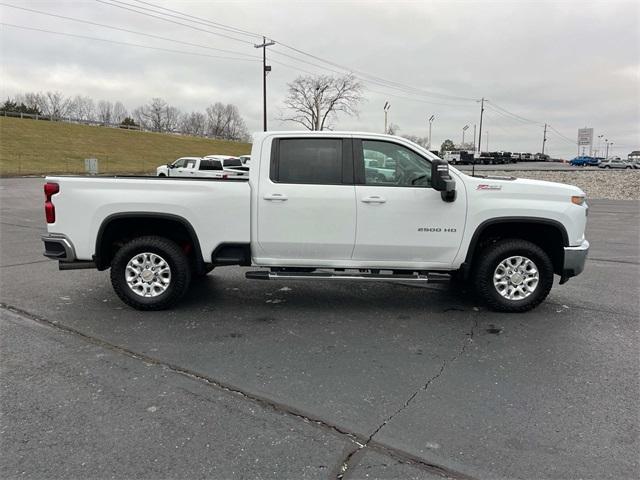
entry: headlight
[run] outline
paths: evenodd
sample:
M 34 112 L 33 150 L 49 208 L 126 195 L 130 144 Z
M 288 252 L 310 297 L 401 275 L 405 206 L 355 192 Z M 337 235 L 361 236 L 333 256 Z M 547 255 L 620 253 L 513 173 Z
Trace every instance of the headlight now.
M 571 198 L 571 202 L 574 204 L 582 206 L 585 202 L 585 196 L 572 196 Z

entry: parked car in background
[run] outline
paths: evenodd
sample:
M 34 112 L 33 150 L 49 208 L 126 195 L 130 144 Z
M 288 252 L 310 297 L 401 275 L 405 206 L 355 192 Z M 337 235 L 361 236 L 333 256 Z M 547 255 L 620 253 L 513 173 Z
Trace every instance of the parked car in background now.
M 198 157 L 183 157 L 170 164 L 157 167 L 157 176 L 162 177 L 187 177 L 210 178 L 225 179 L 234 176 L 223 170 L 222 163 L 218 160 L 205 159 Z
M 598 166 L 600 162 L 597 158 L 589 156 L 579 156 L 572 159 L 569 163 L 573 166 Z
M 612 168 L 623 169 L 630 169 L 635 168 L 632 163 L 621 159 L 616 157 L 614 158 L 610 158 L 606 160 L 601 162 L 598 166 L 601 168 L 614 169 Z
M 241 160 L 237 157 L 225 155 L 208 155 L 204 157 L 204 159 L 215 160 L 220 160 L 224 172 L 226 172 L 229 176 L 246 177 L 248 176 L 249 168 L 248 166 L 243 165 Z
M 536 153 L 534 157 L 535 160 L 538 161 L 550 161 L 550 156 L 546 154 L 540 153 Z

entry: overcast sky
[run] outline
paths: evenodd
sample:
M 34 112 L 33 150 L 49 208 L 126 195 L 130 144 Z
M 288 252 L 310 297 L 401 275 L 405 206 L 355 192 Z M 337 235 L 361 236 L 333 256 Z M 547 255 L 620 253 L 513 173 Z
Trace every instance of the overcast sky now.
M 490 102 L 484 116 L 482 149 L 489 131 L 489 150 L 540 152 L 545 121 L 571 140 L 564 139 L 550 130 L 546 149 L 553 155 L 568 158 L 576 154 L 575 140 L 578 128 L 587 126 L 614 142 L 614 153 L 621 156 L 640 148 L 640 1 L 508 1 L 338 2 L 312 1 L 227 2 L 178 0 L 146 0 L 203 19 L 265 35 L 280 43 L 267 51 L 273 69 L 268 78 L 269 129 L 296 129 L 295 125 L 278 122 L 287 83 L 304 72 L 323 73 L 340 69 L 282 47 L 282 43 L 348 68 L 426 92 L 419 95 L 368 82 L 359 117 L 339 117 L 333 128 L 366 131 L 384 130 L 383 104 L 390 101 L 389 121 L 400 126 L 399 134 L 427 136 L 427 118 L 434 113 L 433 144 L 438 146 L 446 137 L 460 143 L 464 125 L 469 124 L 466 141 L 473 137 L 473 124 L 479 124 L 479 105 L 475 100 L 485 96 Z M 130 110 L 154 97 L 161 97 L 183 110 L 203 110 L 206 105 L 218 101 L 237 104 L 251 132 L 262 128 L 262 92 L 261 63 L 252 57 L 261 53 L 252 46 L 257 38 L 186 21 L 179 22 L 234 37 L 240 41 L 193 29 L 94 1 L 0 0 L 11 4 L 234 52 L 228 53 L 180 44 L 0 6 L 2 23 L 214 56 L 231 56 L 242 60 L 180 54 L 1 26 L 1 94 L 3 98 L 27 91 L 58 90 L 68 95 L 78 94 L 124 103 Z M 498 106 L 536 123 L 532 124 L 495 112 Z M 118 0 L 117 6 L 136 5 L 151 10 L 135 0 Z

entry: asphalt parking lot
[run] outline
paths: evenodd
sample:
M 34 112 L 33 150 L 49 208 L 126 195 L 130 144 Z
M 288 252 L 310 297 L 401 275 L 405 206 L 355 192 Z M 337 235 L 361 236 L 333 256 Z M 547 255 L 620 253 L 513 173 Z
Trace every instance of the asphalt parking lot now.
M 446 285 L 411 286 L 385 283 L 354 284 L 245 281 L 243 268 L 217 268 L 204 280 L 195 283 L 181 307 L 167 312 L 138 312 L 123 305 L 112 292 L 107 273 L 88 270 L 62 272 L 41 254 L 40 234 L 44 232 L 41 179 L 1 179 L 0 184 L 0 320 L 2 407 L 0 474 L 2 478 L 258 478 L 270 479 L 343 478 L 620 479 L 639 478 L 639 339 L 640 202 L 592 200 L 587 235 L 593 246 L 585 273 L 563 286 L 555 286 L 546 302 L 527 314 L 495 314 L 476 303 L 471 295 Z

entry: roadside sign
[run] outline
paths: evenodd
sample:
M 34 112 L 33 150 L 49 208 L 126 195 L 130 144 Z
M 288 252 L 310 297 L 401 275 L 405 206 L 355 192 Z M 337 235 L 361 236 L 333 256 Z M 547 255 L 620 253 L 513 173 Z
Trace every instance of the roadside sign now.
M 587 146 L 591 147 L 593 143 L 593 128 L 583 128 L 578 130 L 578 146 Z
M 88 158 L 84 160 L 85 164 L 85 171 L 87 174 L 94 175 L 98 174 L 98 160 L 95 158 Z

